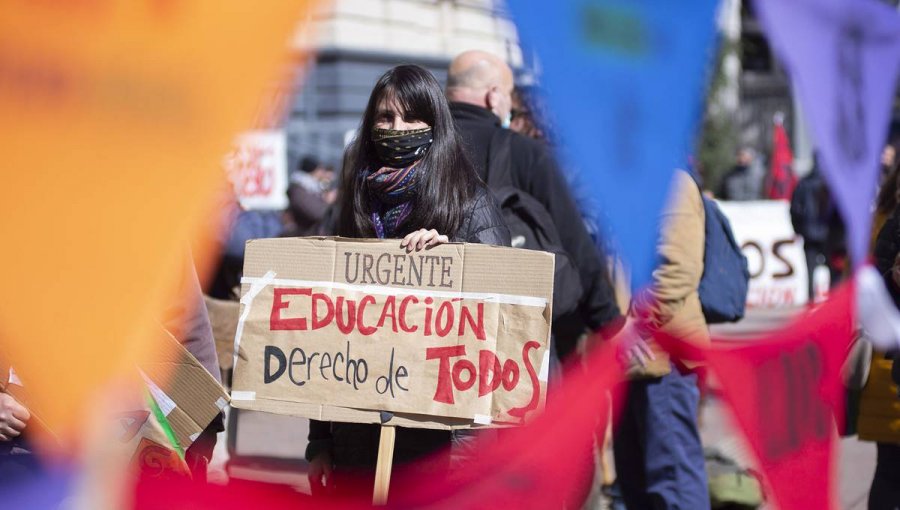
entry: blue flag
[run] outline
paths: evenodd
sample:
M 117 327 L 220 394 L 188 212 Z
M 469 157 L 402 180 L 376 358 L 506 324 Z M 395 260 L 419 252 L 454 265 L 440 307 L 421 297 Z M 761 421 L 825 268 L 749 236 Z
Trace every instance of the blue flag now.
M 820 156 L 819 162 L 847 225 L 850 252 L 855 268 L 866 261 L 870 238 L 871 207 L 878 179 L 880 154 L 885 143 L 900 59 L 900 13 L 878 0 L 758 0 L 755 5 L 771 45 L 790 73 L 792 84 L 807 114 Z
M 632 286 L 637 287 L 646 284 L 656 263 L 655 250 L 660 215 L 675 168 L 684 167 L 702 111 L 708 64 L 713 60 L 716 0 L 635 0 L 623 1 L 601 0 L 513 0 L 509 4 L 523 40 L 538 53 L 549 106 L 557 118 L 564 163 L 580 173 L 578 181 L 588 188 L 584 191 L 595 196 L 614 237 L 613 242 L 632 271 Z

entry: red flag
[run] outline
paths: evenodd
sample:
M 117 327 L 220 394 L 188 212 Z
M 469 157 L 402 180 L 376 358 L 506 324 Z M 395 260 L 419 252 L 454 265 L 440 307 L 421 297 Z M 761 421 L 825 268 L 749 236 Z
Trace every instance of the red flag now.
M 793 157 L 786 131 L 780 117 L 776 117 L 773 133 L 772 153 L 770 161 L 770 169 L 766 184 L 766 198 L 774 200 L 790 200 L 797 181 L 796 177 L 791 168 Z
M 852 286 L 846 285 L 831 296 L 829 301 L 805 314 L 788 327 L 770 336 L 736 346 L 709 348 L 706 354 L 710 369 L 721 384 L 722 392 L 758 461 L 779 509 L 833 509 L 833 453 L 837 437 L 834 419 L 842 416 L 843 394 L 840 371 L 849 348 L 852 334 Z
M 583 365 L 572 363 L 565 372 L 561 386 L 549 395 L 545 412 L 524 427 L 500 430 L 496 439 L 482 438 L 473 447 L 473 457 L 464 465 L 456 467 L 449 479 L 435 476 L 436 466 L 445 460 L 441 454 L 403 466 L 394 465 L 387 508 L 428 508 L 432 510 L 470 508 L 541 508 L 580 507 L 591 488 L 593 467 L 593 449 L 596 436 L 605 429 L 610 409 L 607 397 L 624 389 L 623 374 L 611 345 L 601 345 L 585 358 Z M 142 478 L 136 489 L 133 509 L 138 510 L 155 510 L 171 507 L 173 500 L 183 506 L 200 510 L 316 508 L 324 507 L 342 510 L 354 510 L 371 507 L 372 477 L 361 476 L 358 480 L 349 480 L 350 487 L 343 487 L 340 494 L 305 496 L 284 488 L 233 482 L 224 487 L 178 479 Z M 614 396 L 613 401 L 619 403 L 623 400 Z

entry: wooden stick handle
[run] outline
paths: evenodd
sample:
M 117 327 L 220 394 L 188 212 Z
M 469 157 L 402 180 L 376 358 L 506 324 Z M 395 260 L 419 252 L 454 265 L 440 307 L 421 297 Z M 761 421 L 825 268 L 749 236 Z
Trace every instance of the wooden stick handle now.
M 396 431 L 395 426 L 382 425 L 381 429 L 374 485 L 373 500 L 373 505 L 382 505 L 386 504 L 388 496 L 392 468 Z

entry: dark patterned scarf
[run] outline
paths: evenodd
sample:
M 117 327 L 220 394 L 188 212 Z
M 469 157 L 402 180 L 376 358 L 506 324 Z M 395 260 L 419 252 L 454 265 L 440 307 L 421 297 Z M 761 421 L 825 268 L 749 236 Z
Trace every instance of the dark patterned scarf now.
M 404 168 L 383 167 L 375 171 L 367 169 L 362 172 L 362 176 L 367 188 L 371 213 L 371 220 L 378 238 L 394 238 L 402 225 L 410 215 L 415 201 L 419 180 L 419 160 L 411 165 Z

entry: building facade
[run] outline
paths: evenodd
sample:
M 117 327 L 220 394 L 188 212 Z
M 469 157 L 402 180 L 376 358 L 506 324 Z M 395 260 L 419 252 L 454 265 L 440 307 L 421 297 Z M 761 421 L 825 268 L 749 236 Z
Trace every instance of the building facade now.
M 522 59 L 515 28 L 502 2 L 491 0 L 331 0 L 310 16 L 312 31 L 293 42 L 297 53 L 310 55 L 311 62 L 298 62 L 298 68 L 308 64 L 295 80 L 286 117 L 282 122 L 288 137 L 289 164 L 292 169 L 299 158 L 311 154 L 326 163 L 339 167 L 345 145 L 355 133 L 375 80 L 389 68 L 400 63 L 414 63 L 430 69 L 443 84 L 449 62 L 456 54 L 469 49 L 485 50 L 505 58 L 513 67 L 519 67 Z

